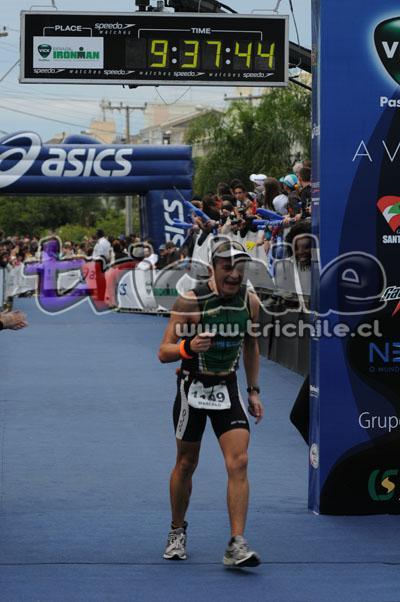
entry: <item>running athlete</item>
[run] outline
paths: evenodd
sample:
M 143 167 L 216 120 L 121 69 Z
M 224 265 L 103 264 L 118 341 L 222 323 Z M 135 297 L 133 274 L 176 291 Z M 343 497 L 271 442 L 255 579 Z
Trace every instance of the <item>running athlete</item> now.
M 239 357 L 243 346 L 243 357 L 248 386 L 248 412 L 256 418 L 256 424 L 262 419 L 264 411 L 259 395 L 258 377 L 259 367 L 258 339 L 249 335 L 249 325 L 258 320 L 259 303 L 257 296 L 242 284 L 246 262 L 250 257 L 240 243 L 217 236 L 211 247 L 212 276 L 209 281 L 201 284 L 178 299 L 174 307 L 159 350 L 160 362 L 182 361 L 178 374 L 177 392 L 173 412 L 177 446 L 177 460 L 171 475 L 170 490 L 172 522 L 164 555 L 165 559 L 186 560 L 186 528 L 185 514 L 188 508 L 192 486 L 192 477 L 198 462 L 202 436 L 209 416 L 224 456 L 228 477 L 227 499 L 231 530 L 231 538 L 223 558 L 224 565 L 237 567 L 256 566 L 260 563 L 260 556 L 251 549 L 244 538 L 244 532 L 248 505 L 249 487 L 247 476 L 247 453 L 249 441 L 249 420 L 238 389 L 236 373 Z M 190 336 L 182 336 L 185 326 Z

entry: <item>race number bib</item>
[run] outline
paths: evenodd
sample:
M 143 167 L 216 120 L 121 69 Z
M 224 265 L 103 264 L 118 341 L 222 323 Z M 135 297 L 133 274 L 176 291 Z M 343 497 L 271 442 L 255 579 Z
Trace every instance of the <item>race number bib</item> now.
M 197 409 L 216 410 L 223 410 L 230 409 L 231 405 L 230 399 L 227 387 L 225 384 L 218 384 L 210 387 L 206 387 L 200 382 L 195 380 L 190 385 L 188 393 L 188 401 L 189 405 Z

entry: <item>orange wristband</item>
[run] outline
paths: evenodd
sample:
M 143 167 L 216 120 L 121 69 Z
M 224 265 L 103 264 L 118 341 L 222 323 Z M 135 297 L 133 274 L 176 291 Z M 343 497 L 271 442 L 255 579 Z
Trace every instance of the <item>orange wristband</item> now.
M 182 359 L 186 359 L 188 360 L 193 359 L 194 356 L 189 355 L 186 351 L 185 348 L 185 339 L 182 339 L 179 345 L 179 352 Z

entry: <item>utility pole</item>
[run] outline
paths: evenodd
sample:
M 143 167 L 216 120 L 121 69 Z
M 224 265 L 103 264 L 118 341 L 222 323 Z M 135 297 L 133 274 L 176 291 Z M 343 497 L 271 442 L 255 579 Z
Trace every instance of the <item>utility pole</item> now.
M 138 110 L 145 111 L 147 104 L 146 102 L 143 106 L 134 106 L 126 104 L 125 106 L 122 101 L 117 105 L 112 105 L 111 102 L 106 103 L 105 101 L 102 101 L 101 105 L 100 105 L 103 111 L 106 110 L 114 111 L 115 110 L 121 112 L 125 112 L 125 143 L 130 144 L 131 135 L 130 132 L 130 115 L 131 111 Z
M 105 116 L 105 110 L 125 112 L 125 144 L 130 144 L 131 140 L 130 127 L 130 112 L 136 110 L 146 111 L 147 103 L 141 106 L 124 105 L 122 101 L 117 105 L 111 105 L 113 104 L 102 99 L 100 106 Z M 133 205 L 133 197 L 128 194 L 125 198 L 125 235 L 128 236 L 132 233 Z
M 244 100 L 249 101 L 250 106 L 254 105 L 253 104 L 253 100 L 263 98 L 264 94 L 254 95 L 251 94 L 247 95 L 242 95 L 240 92 L 239 96 L 234 96 L 230 97 L 226 94 L 224 94 L 224 101 L 229 101 Z

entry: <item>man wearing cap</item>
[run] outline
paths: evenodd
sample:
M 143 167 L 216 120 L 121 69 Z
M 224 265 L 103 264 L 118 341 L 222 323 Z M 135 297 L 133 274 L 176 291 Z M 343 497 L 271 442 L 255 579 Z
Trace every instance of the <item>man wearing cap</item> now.
M 263 174 L 251 174 L 248 179 L 253 183 L 254 187 L 254 192 L 256 196 L 257 205 L 263 207 L 265 203 L 264 192 L 264 186 L 267 179 L 267 176 Z
M 259 303 L 256 295 L 243 284 L 245 264 L 250 258 L 241 243 L 217 236 L 210 246 L 211 277 L 178 299 L 175 304 L 159 350 L 160 362 L 182 361 L 178 372 L 177 392 L 173 412 L 177 449 L 177 460 L 171 475 L 170 490 L 172 521 L 164 556 L 164 559 L 186 560 L 186 524 L 185 517 L 190 498 L 193 474 L 198 462 L 202 437 L 208 416 L 224 456 L 228 477 L 227 499 L 231 530 L 231 537 L 223 559 L 223 565 L 237 567 L 256 566 L 261 562 L 258 554 L 250 549 L 244 537 L 249 491 L 247 475 L 247 452 L 249 440 L 249 419 L 238 389 L 236 373 L 241 348 L 248 385 L 248 411 L 259 423 L 263 416 L 263 407 L 259 396 L 260 390 L 258 384 L 259 354 L 257 338 L 249 334 L 251 325 L 258 320 Z
M 295 190 L 298 185 L 298 179 L 296 175 L 294 174 L 288 174 L 282 179 L 282 183 L 284 191 L 288 194 L 293 191 Z

